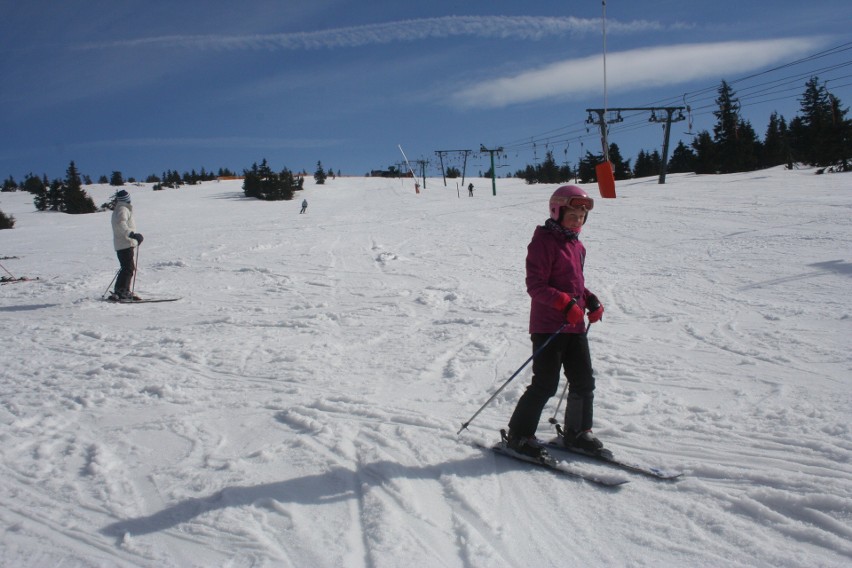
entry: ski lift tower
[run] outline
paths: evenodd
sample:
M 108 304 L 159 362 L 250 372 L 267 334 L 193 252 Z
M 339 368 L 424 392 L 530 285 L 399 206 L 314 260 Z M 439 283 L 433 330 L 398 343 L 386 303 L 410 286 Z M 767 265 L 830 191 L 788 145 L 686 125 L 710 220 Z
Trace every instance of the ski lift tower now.
M 483 145 L 481 143 L 480 153 L 489 153 L 490 155 L 491 170 L 492 176 L 492 194 L 496 197 L 496 172 L 494 158 L 495 153 L 501 154 L 503 151 L 503 147 L 499 147 L 494 149 L 488 149 Z
M 664 140 L 658 184 L 665 184 L 671 125 L 671 123 L 685 120 L 683 113 L 684 107 L 628 107 L 604 109 L 586 109 L 590 116 L 586 123 L 597 123 L 601 130 L 603 139 L 606 140 L 607 123 L 622 122 L 621 111 L 651 111 L 651 116 L 648 122 L 664 122 Z M 617 112 L 617 118 L 613 120 L 607 121 L 605 115 L 608 111 Z M 657 117 L 656 111 L 662 111 L 666 113 L 664 118 Z M 598 117 L 597 121 L 591 118 L 591 113 L 595 113 Z M 675 112 L 679 112 L 677 116 L 673 116 Z

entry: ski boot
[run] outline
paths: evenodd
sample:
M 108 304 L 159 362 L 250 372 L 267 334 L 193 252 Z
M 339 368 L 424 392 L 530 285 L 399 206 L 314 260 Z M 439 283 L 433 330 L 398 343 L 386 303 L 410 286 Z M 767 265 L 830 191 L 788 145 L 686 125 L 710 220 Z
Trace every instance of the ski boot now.
M 518 436 L 509 431 L 508 435 L 501 431 L 507 448 L 519 454 L 536 459 L 540 459 L 549 457 L 545 449 L 535 436 Z

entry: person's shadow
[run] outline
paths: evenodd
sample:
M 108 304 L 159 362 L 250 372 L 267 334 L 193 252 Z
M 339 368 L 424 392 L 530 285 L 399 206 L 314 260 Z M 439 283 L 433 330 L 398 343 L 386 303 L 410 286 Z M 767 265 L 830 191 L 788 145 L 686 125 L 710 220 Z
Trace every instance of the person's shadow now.
M 119 521 L 104 527 L 100 532 L 105 535 L 121 538 L 125 535 L 144 535 L 168 529 L 192 519 L 206 512 L 229 507 L 242 507 L 267 500 L 305 504 L 328 504 L 361 497 L 363 484 L 380 485 L 390 478 L 427 479 L 437 480 L 443 475 L 454 475 L 468 477 L 476 477 L 508 470 L 531 467 L 516 460 L 501 460 L 483 448 L 483 455 L 447 463 L 424 466 L 404 466 L 394 462 L 385 461 L 362 465 L 355 471 L 340 467 L 336 467 L 324 473 L 277 482 L 245 487 L 241 486 L 228 487 L 206 497 L 186 499 L 151 515 Z M 500 467 L 495 471 L 494 459 L 500 460 Z

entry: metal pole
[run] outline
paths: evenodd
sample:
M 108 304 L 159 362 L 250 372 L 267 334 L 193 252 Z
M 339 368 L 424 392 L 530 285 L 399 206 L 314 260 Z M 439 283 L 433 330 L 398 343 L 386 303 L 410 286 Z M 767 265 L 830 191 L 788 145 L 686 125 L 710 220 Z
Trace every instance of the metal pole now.
M 488 149 L 483 145 L 481 145 L 480 152 L 488 152 L 490 153 L 492 180 L 492 192 L 495 197 L 496 195 L 496 174 L 494 158 L 494 152 L 503 152 L 503 147 L 499 147 L 495 149 Z
M 494 158 L 494 150 L 491 150 L 490 153 L 491 168 L 492 176 L 492 192 L 493 196 L 496 196 L 496 174 Z
M 136 245 L 136 257 L 135 262 L 133 279 L 131 289 L 131 295 L 133 295 L 135 291 L 135 287 L 136 277 L 138 273 L 139 267 L 138 261 L 139 255 L 139 250 L 141 247 L 140 243 Z
M 115 281 L 117 277 L 121 270 L 120 268 L 119 268 L 108 285 L 105 291 L 102 295 L 102 299 L 104 296 L 105 298 L 108 293 L 110 288 Z
M 604 156 L 604 161 L 609 162 L 609 153 L 607 135 L 607 128 L 605 118 L 608 103 L 607 98 L 607 80 L 606 57 L 606 1 L 602 0 L 602 18 L 603 40 L 603 69 L 604 91 L 604 105 L 603 114 L 601 117 L 601 122 L 602 140 Z
M 466 167 L 467 156 L 469 151 L 465 149 L 464 153 L 462 175 L 462 185 L 466 184 L 465 183 Z
M 404 158 L 406 164 L 413 179 L 414 179 L 416 192 L 419 193 L 419 185 L 417 181 L 417 178 L 400 144 L 398 146 Z
M 16 277 L 1 264 L 3 263 L 0 263 L 0 268 L 2 268 L 11 278 L 16 279 Z
M 667 119 L 665 125 L 665 133 L 663 151 L 659 175 L 659 184 L 665 184 L 667 165 L 669 146 L 671 122 L 672 122 L 672 115 L 675 109 L 671 108 L 667 108 Z
M 568 324 L 566 322 L 541 345 L 512 375 L 477 411 L 467 422 L 463 423 L 457 435 L 467 428 L 472 421 L 482 412 L 487 405 L 491 403 L 496 396 L 502 392 L 509 383 L 563 330 Z

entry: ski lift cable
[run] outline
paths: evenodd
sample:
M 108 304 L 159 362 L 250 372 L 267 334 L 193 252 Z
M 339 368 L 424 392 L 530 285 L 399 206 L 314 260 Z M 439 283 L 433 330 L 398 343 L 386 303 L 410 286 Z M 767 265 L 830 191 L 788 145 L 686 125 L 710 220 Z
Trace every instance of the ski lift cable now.
M 505 144 L 501 144 L 502 147 L 507 148 L 523 147 L 527 146 L 536 140 L 541 140 L 555 135 L 563 136 L 583 128 L 585 122 L 576 122 L 561 127 L 540 133 L 533 136 L 529 136 L 511 141 Z M 575 129 L 572 131 L 567 129 Z M 567 130 L 569 132 L 562 133 Z
M 748 93 L 744 95 L 737 94 L 737 98 L 741 106 L 751 106 L 764 102 L 770 102 L 778 100 L 787 100 L 793 98 L 798 98 L 801 91 L 801 85 L 794 85 L 782 89 L 778 88 L 766 89 L 760 92 Z M 702 111 L 712 110 L 718 109 L 714 98 L 712 99 L 707 99 L 708 103 L 702 106 L 692 108 L 693 113 L 699 115 L 710 114 Z M 844 75 L 830 76 L 826 81 L 835 81 L 839 79 L 845 79 L 851 76 L 849 73 Z M 839 85 L 833 88 L 841 88 L 846 85 Z M 782 95 L 769 99 L 765 98 L 774 96 L 775 95 Z M 793 93 L 785 95 L 782 93 Z
M 783 84 L 781 79 L 766 82 L 761 85 L 771 85 L 759 91 L 737 97 L 741 108 L 778 100 L 788 100 L 793 97 L 797 97 L 800 86 L 780 88 L 788 83 L 792 83 L 811 73 L 801 73 L 791 78 L 785 78 Z M 624 121 L 608 127 L 611 134 L 622 134 L 650 126 L 645 119 L 634 121 L 636 117 L 641 117 L 642 113 L 623 115 Z M 711 115 L 717 108 L 714 97 L 706 97 L 708 104 L 700 107 L 689 107 L 688 112 L 690 114 L 688 135 L 695 135 L 692 130 L 695 116 Z M 837 70 L 847 66 L 851 62 L 830 66 L 826 69 Z M 852 75 L 831 76 L 830 80 L 846 79 Z M 834 86 L 835 90 L 849 85 L 844 84 Z M 796 91 L 796 95 L 784 94 L 791 91 Z M 579 138 L 594 138 L 590 134 Z M 773 98 L 767 98 L 777 94 L 783 95 Z
M 825 57 L 846 51 L 852 49 L 852 41 L 836 46 L 784 64 L 768 69 L 728 81 L 729 86 L 730 85 L 777 71 Z M 696 95 L 701 93 L 714 91 L 717 87 L 707 87 L 686 94 L 691 95 Z
M 523 142 L 512 146 L 504 145 L 507 150 L 517 152 L 532 148 L 542 144 L 558 145 L 573 140 L 595 139 L 595 135 L 589 132 L 585 125 L 568 132 L 567 127 L 556 129 L 549 132 L 560 132 L 564 135 L 559 137 L 552 136 L 536 139 L 525 138 Z M 626 132 L 650 126 L 641 111 L 635 114 L 631 113 L 621 115 L 624 121 L 608 127 L 612 134 Z M 715 97 L 706 97 L 707 104 L 703 106 L 697 106 L 683 105 L 689 107 L 688 112 L 692 115 L 691 126 L 696 116 L 703 116 L 712 113 L 716 108 Z M 743 106 L 749 106 L 758 102 L 751 102 L 758 97 L 758 93 L 737 98 Z M 764 98 L 780 92 L 785 92 L 793 89 L 786 89 L 782 91 L 776 86 L 775 90 L 767 89 L 759 95 L 764 102 L 772 102 Z M 835 80 L 841 78 L 845 79 L 848 75 L 836 76 L 830 79 Z M 770 100 L 780 100 L 789 99 L 791 96 L 781 97 Z M 839 85 L 834 88 L 840 88 L 846 85 Z M 780 81 L 775 79 L 774 83 Z
M 737 86 L 745 80 L 741 79 L 726 82 L 730 87 L 737 87 L 738 91 L 762 86 L 774 83 L 780 81 L 801 79 L 805 77 L 812 76 L 831 71 L 839 67 L 844 67 L 852 64 L 852 60 L 830 65 L 804 71 L 794 74 L 785 76 L 775 80 L 744 87 Z M 718 89 L 718 86 L 706 89 L 707 93 L 703 98 L 715 98 L 715 93 Z M 752 78 L 759 75 L 753 75 L 748 78 Z M 691 95 L 687 93 L 688 98 Z
M 849 61 L 795 74 L 750 86 L 738 91 L 738 100 L 744 103 L 748 103 L 754 95 L 769 95 L 779 92 L 779 87 L 787 83 L 794 83 L 807 76 L 819 73 L 823 74 L 828 71 L 838 70 L 850 65 L 852 61 Z M 714 86 L 712 90 L 713 94 L 694 101 L 687 101 L 688 93 L 681 95 L 685 106 L 689 106 L 693 115 L 702 115 L 701 111 L 707 109 L 716 109 L 715 97 L 719 86 Z M 530 145 L 529 138 L 525 138 L 524 142 L 512 145 L 503 145 L 516 150 L 520 150 Z M 552 143 L 557 140 L 553 137 L 547 137 L 540 135 L 531 143 Z M 549 134 L 563 131 L 570 126 L 566 126 L 561 128 L 552 130 L 543 134 Z M 613 131 L 624 131 L 624 126 L 609 129 Z M 628 120 L 635 115 L 622 115 L 623 120 Z M 826 80 L 835 80 L 846 76 L 830 77 Z M 576 128 L 573 133 L 581 133 L 584 128 Z M 765 85 L 761 91 L 751 91 Z M 697 103 L 708 102 L 703 106 L 697 106 Z M 676 99 L 667 99 L 666 102 L 673 101 Z M 564 134 L 573 134 L 568 132 Z
M 728 84 L 733 86 L 738 83 L 790 67 L 847 51 L 852 49 L 852 42 L 850 42 L 834 47 L 791 62 L 729 81 Z M 648 106 L 653 106 L 659 104 L 664 104 L 684 98 L 692 99 L 709 93 L 709 97 L 713 95 L 718 88 L 717 84 L 696 90 L 684 93 L 681 97 L 663 99 L 649 104 Z M 846 65 L 847 63 L 835 64 L 809 71 L 801 72 L 797 74 L 805 76 L 829 70 L 837 65 Z M 788 78 L 796 76 L 796 75 L 786 77 Z
M 680 96 L 663 99 L 642 106 L 673 105 L 681 102 L 690 107 L 694 115 L 701 115 L 701 110 L 715 107 L 715 100 L 718 84 L 701 89 L 684 93 Z M 584 138 L 593 136 L 582 136 L 585 126 L 584 122 L 575 122 L 533 136 L 515 140 L 501 145 L 508 150 L 520 151 L 530 147 L 534 142 L 543 143 L 567 136 L 572 138 L 578 133 Z M 745 81 L 777 71 L 847 51 L 852 49 L 852 42 L 848 42 L 766 70 L 741 77 L 727 83 L 732 86 Z M 852 61 L 847 61 L 822 67 L 743 87 L 739 87 L 739 91 L 748 91 L 762 87 L 766 87 L 767 94 L 771 94 L 771 85 L 777 85 L 798 80 L 806 76 L 822 74 L 848 66 Z M 739 96 L 740 101 L 748 102 L 748 92 Z M 828 80 L 837 80 L 831 76 Z M 707 105 L 701 105 L 706 101 Z
M 770 85 L 781 87 L 787 84 L 792 84 L 805 78 L 811 76 L 825 76 L 825 73 L 830 73 L 852 65 L 852 60 L 821 68 L 786 76 L 772 81 L 769 81 L 745 87 L 739 87 L 737 90 L 738 98 L 744 98 L 749 95 L 750 91 L 765 86 L 767 91 L 771 89 Z M 699 99 L 694 100 L 693 105 L 704 101 L 711 102 L 715 102 L 716 92 L 711 93 Z M 831 74 L 828 79 L 832 79 Z M 732 82 L 727 84 L 732 86 Z M 718 91 L 718 85 L 715 90 Z

